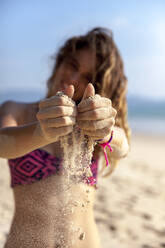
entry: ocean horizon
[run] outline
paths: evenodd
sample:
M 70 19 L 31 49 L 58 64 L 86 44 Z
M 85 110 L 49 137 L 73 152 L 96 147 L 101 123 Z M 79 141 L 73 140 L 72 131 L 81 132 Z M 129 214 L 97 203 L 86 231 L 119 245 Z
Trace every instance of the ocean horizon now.
M 153 134 L 161 134 L 165 135 L 165 100 L 157 100 L 157 101 L 150 99 L 146 99 L 142 97 L 129 95 L 127 96 L 128 104 L 128 120 L 131 130 L 132 128 L 132 133 Z M 39 92 L 36 90 L 31 90 L 27 91 L 17 91 L 0 92 L 0 104 L 5 101 L 7 100 L 11 100 L 27 102 L 37 101 L 43 98 L 44 96 L 44 92 Z

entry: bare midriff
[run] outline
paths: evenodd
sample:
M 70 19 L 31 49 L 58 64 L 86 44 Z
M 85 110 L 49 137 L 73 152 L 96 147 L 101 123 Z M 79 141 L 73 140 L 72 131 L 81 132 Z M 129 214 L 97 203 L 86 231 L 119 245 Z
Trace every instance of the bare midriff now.
M 94 217 L 93 208 L 96 188 L 95 188 L 84 183 L 76 184 L 70 183 L 71 186 L 68 191 L 63 190 L 59 190 L 60 186 L 66 180 L 59 175 L 55 174 L 42 180 L 26 185 L 17 186 L 13 188 L 15 204 L 15 212 L 10 231 L 4 248 L 72 248 L 85 248 L 87 247 L 100 248 L 100 243 L 97 229 Z M 37 102 L 36 104 L 30 104 L 25 107 L 26 111 L 23 113 L 24 119 L 19 122 L 19 125 L 36 121 L 35 116 L 37 111 L 35 106 L 39 106 Z M 40 147 L 55 156 L 60 157 L 61 153 L 59 142 Z M 60 203 L 70 194 L 72 199 L 71 199 L 73 207 L 65 213 L 63 211 Z M 59 243 L 57 239 L 60 234 L 65 243 L 65 245 Z M 71 227 L 69 223 L 73 223 L 72 227 L 80 231 L 70 231 Z M 70 245 L 70 240 L 74 240 L 74 246 Z
M 28 185 L 17 186 L 14 188 L 15 208 L 15 212 L 11 228 L 5 248 L 38 248 L 36 247 L 45 248 L 59 248 L 66 247 L 82 248 L 89 247 L 100 248 L 100 244 L 96 224 L 94 218 L 93 209 L 95 194 L 95 188 L 84 183 L 76 184 L 71 184 L 71 187 L 66 191 L 60 190 L 59 185 L 61 185 L 62 176 L 56 175 L 52 175 L 47 178 Z M 68 194 L 71 195 L 71 207 L 63 211 L 62 204 Z M 62 242 L 59 241 L 59 234 L 62 241 Z M 72 241 L 73 245 L 70 245 Z

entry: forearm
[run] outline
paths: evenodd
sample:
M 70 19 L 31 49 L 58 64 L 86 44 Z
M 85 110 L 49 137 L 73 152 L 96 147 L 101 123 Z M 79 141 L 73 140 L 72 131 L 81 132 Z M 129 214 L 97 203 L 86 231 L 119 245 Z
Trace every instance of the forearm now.
M 116 159 L 119 159 L 126 156 L 127 155 L 129 150 L 129 146 L 128 143 L 127 138 L 123 129 L 116 126 L 114 127 L 113 128 L 113 138 L 110 144 L 113 150 L 111 154 L 112 157 Z M 109 136 L 104 137 L 106 138 L 100 143 L 108 142 L 108 141 L 110 138 L 111 134 L 107 135 Z
M 20 126 L 12 127 L 1 128 L 0 131 L 0 157 L 5 158 L 14 158 L 22 156 L 25 154 L 45 145 L 49 143 L 46 141 L 42 134 L 39 123 L 38 122 L 34 122 L 29 124 Z

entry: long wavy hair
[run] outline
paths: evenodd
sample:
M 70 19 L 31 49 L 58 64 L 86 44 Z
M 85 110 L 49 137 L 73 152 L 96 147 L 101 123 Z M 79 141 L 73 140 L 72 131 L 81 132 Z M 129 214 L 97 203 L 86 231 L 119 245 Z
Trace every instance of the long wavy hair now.
M 116 121 L 115 125 L 123 129 L 125 133 L 129 144 L 130 138 L 130 129 L 128 125 L 127 116 L 127 102 L 126 98 L 127 86 L 127 79 L 124 72 L 123 62 L 118 49 L 113 39 L 113 35 L 111 30 L 104 28 L 98 27 L 91 30 L 84 35 L 78 36 L 73 37 L 67 40 L 63 46 L 59 49 L 58 53 L 54 56 L 55 62 L 52 73 L 50 77 L 47 82 L 47 97 L 50 97 L 51 95 L 53 85 L 53 81 L 56 71 L 60 65 L 68 55 L 75 53 L 77 50 L 86 48 L 91 49 L 94 54 L 95 60 L 95 69 L 93 73 L 92 83 L 94 86 L 96 94 L 98 94 L 104 97 L 111 99 L 112 105 L 117 111 Z M 111 174 L 115 167 L 118 161 L 111 158 L 111 156 L 108 156 L 110 160 L 111 164 L 111 168 L 105 176 Z M 94 156 L 99 156 L 102 151 L 99 145 L 95 146 Z M 105 165 L 102 166 L 105 168 Z M 109 152 L 106 153 L 110 154 Z

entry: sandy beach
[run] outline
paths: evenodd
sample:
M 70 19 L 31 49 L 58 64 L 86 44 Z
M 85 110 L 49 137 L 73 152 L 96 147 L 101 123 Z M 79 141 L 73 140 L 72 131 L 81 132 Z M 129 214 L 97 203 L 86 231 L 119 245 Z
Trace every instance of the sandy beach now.
M 160 248 L 165 247 L 165 180 L 164 176 L 165 172 L 165 158 L 164 154 L 165 150 L 165 136 L 146 136 L 138 134 L 139 135 L 133 135 L 131 143 L 131 150 L 127 158 L 123 159 L 119 164 L 114 173 L 110 177 L 106 178 L 99 177 L 97 195 L 97 200 L 95 206 L 95 215 L 98 226 L 102 244 L 102 248 Z M 0 166 L 1 170 L 0 177 L 0 248 L 4 247 L 3 246 L 9 230 L 13 214 L 14 208 L 12 191 L 10 187 L 10 179 L 9 170 L 5 159 L 0 159 Z

